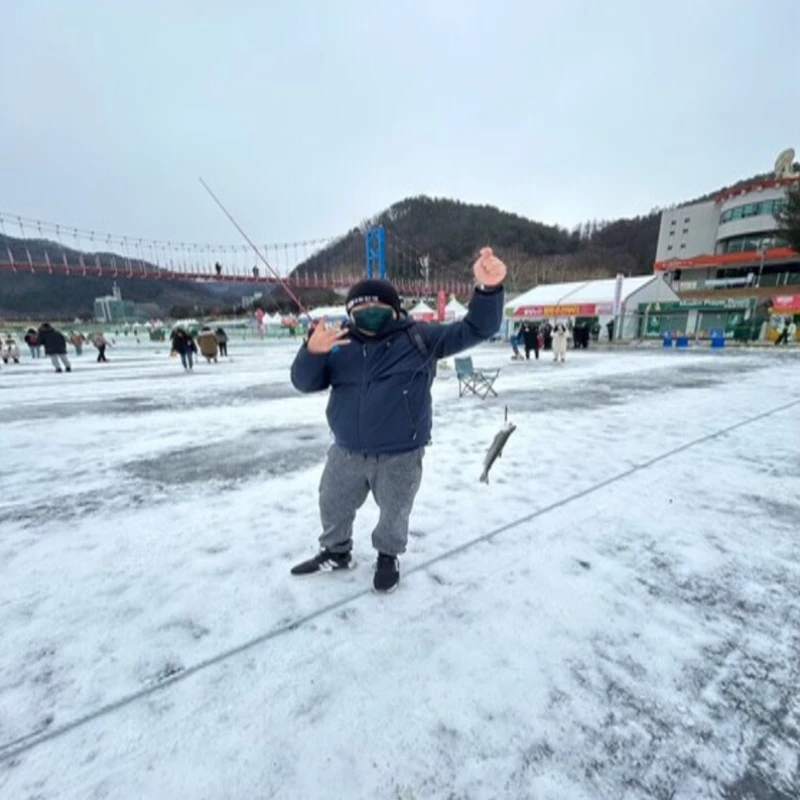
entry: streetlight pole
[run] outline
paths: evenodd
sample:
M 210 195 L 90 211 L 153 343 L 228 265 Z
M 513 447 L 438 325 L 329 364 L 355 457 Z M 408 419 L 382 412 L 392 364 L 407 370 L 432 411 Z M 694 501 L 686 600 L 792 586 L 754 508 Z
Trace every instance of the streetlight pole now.
M 762 239 L 759 243 L 758 252 L 760 259 L 759 271 L 758 275 L 757 286 L 760 289 L 763 270 L 766 252 L 766 240 Z

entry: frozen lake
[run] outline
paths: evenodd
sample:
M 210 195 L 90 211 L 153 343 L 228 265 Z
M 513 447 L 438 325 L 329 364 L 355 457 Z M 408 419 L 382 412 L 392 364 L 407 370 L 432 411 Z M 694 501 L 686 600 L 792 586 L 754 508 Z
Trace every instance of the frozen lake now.
M 324 417 L 326 395 L 299 396 L 287 379 L 296 344 L 231 341 L 231 360 L 185 374 L 163 345 L 121 343 L 100 366 L 89 349 L 70 374 L 56 375 L 46 360 L 0 369 L 0 799 L 131 798 L 547 800 L 656 799 L 790 800 L 800 794 L 800 352 L 569 352 L 566 366 L 510 363 L 506 345 L 473 350 L 475 365 L 502 366 L 497 400 L 458 399 L 455 377 L 436 379 L 434 441 L 428 450 L 399 592 L 384 598 L 371 593 L 373 554 L 368 536 L 378 512 L 369 500 L 356 521 L 356 571 L 297 580 L 287 570 L 317 548 L 317 487 L 330 437 Z M 484 453 L 503 420 L 504 406 L 518 427 L 485 485 L 478 483 Z

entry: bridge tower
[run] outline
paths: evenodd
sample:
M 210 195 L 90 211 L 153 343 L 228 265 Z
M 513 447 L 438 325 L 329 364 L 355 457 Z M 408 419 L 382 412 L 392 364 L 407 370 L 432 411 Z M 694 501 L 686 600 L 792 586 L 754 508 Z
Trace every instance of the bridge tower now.
M 367 278 L 373 278 L 377 267 L 378 277 L 384 280 L 386 279 L 385 231 L 381 225 L 367 230 L 365 238 L 366 248 L 366 274 Z

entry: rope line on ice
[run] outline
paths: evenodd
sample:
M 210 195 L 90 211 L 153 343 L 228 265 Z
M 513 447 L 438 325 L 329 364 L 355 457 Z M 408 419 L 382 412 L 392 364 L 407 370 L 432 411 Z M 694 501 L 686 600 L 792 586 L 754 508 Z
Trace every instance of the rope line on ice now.
M 47 730 L 29 733 L 0 746 L 0 764 L 77 729 L 188 678 L 197 673 L 301 627 L 344 606 L 348 605 L 373 592 L 369 587 L 338 600 L 282 626 L 273 629 L 188 667 L 161 681 L 121 697 L 71 721 Z M 505 532 L 590 495 L 679 454 L 769 417 L 800 405 L 800 399 L 795 399 L 680 445 L 650 459 L 635 465 L 615 475 L 465 542 L 425 561 L 406 571 L 407 576 L 425 570 Z

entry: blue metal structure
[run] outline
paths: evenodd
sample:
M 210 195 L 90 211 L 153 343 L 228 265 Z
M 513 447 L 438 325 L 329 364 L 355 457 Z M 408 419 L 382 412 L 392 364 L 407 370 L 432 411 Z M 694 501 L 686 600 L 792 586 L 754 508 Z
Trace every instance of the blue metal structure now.
M 365 237 L 366 249 L 366 272 L 367 278 L 373 278 L 375 273 L 375 267 L 377 266 L 378 278 L 385 280 L 386 278 L 385 230 L 382 225 L 368 230 Z

